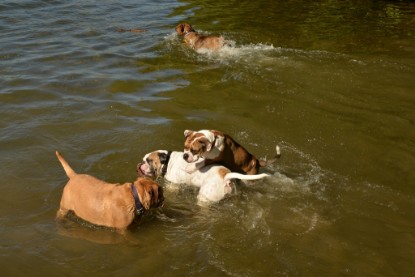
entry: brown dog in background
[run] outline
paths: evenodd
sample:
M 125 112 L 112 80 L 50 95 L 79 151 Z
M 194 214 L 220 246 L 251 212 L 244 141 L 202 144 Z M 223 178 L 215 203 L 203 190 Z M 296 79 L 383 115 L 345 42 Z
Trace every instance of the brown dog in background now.
M 205 36 L 198 33 L 194 30 L 190 24 L 186 23 L 180 23 L 175 29 L 178 35 L 184 35 L 184 42 L 192 48 L 196 50 L 202 49 L 206 49 L 214 51 L 218 51 L 224 46 L 231 46 L 229 42 L 222 37 L 212 36 Z
M 162 187 L 152 180 L 139 177 L 134 183 L 114 184 L 107 183 L 92 176 L 84 174 L 77 174 L 69 165 L 58 151 L 55 152 L 69 178 L 68 182 L 64 188 L 60 204 L 60 208 L 57 213 L 57 220 L 62 219 L 69 211 L 73 211 L 77 216 L 93 224 L 115 228 L 122 232 L 129 226 L 147 210 L 163 205 L 164 200 Z

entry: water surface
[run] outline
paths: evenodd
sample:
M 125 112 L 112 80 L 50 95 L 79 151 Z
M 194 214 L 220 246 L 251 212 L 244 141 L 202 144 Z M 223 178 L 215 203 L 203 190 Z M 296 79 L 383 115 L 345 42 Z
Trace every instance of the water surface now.
M 415 93 L 415 4 L 410 1 L 210 1 L 199 1 L 41 1 L 5 1 L 0 4 L 0 98 L 1 104 L 0 155 L 1 159 L 0 230 L 1 268 L 5 276 L 57 274 L 68 276 L 91 274 L 103 275 L 188 276 L 302 276 L 306 275 L 393 276 L 413 276 L 415 260 L 415 172 Z M 184 129 L 210 129 L 224 130 L 258 157 L 272 157 L 276 143 L 280 145 L 283 156 L 279 162 L 265 169 L 273 177 L 250 186 L 238 186 L 237 194 L 214 205 L 201 206 L 196 203 L 197 190 L 161 181 L 166 189 L 166 206 L 147 214 L 127 239 L 107 229 L 93 226 L 74 217 L 59 226 L 54 221 L 66 177 L 54 154 L 57 148 L 75 169 L 112 182 L 132 181 L 136 177 L 135 166 L 144 154 L 157 149 L 182 150 Z M 222 35 L 236 44 L 218 53 L 197 53 L 183 45 L 173 29 L 182 21 L 190 22 L 197 30 L 207 34 Z M 117 27 L 148 29 L 143 33 L 117 33 Z

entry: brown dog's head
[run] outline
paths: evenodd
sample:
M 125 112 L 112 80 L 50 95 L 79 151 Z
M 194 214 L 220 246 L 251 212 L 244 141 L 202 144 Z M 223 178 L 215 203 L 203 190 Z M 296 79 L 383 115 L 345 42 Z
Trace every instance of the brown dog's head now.
M 215 135 L 212 131 L 206 130 L 201 130 L 196 132 L 191 130 L 185 130 L 184 134 L 185 138 L 184 149 L 184 153 L 183 157 L 188 163 L 195 162 L 201 157 L 205 158 L 207 153 L 210 152 L 214 144 L 215 139 Z
M 159 186 L 156 182 L 152 180 L 147 178 L 139 177 L 135 183 L 134 184 L 136 187 L 141 203 L 145 210 L 149 210 L 150 208 L 154 208 L 158 207 L 163 206 L 164 202 L 163 190 L 161 186 Z
M 156 177 L 154 178 L 160 177 L 165 174 L 165 171 L 167 168 L 170 152 L 166 150 L 158 150 L 153 152 L 152 152 L 145 155 L 142 162 L 137 165 L 137 172 L 139 176 Z
M 181 24 L 177 25 L 175 29 L 178 35 L 186 35 L 186 34 L 191 32 L 195 32 L 195 31 L 190 24 L 186 23 L 179 23 Z

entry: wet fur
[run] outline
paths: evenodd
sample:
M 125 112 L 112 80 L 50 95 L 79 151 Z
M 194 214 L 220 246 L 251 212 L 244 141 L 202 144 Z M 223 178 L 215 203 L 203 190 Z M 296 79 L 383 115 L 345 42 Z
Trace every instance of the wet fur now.
M 186 130 L 184 133 L 185 137 L 184 148 L 184 155 L 183 157 L 187 162 L 191 163 L 195 162 L 195 169 L 199 169 L 204 166 L 209 164 L 218 163 L 230 169 L 231 171 L 249 175 L 258 174 L 260 168 L 275 160 L 268 161 L 260 160 L 246 150 L 243 146 L 238 143 L 230 136 L 219 131 L 213 130 L 202 130 L 198 131 Z M 277 145 L 277 152 L 276 159 L 280 157 L 279 148 Z M 197 161 L 201 158 L 201 162 Z
M 143 162 L 138 164 L 137 169 L 138 174 L 141 175 L 156 178 L 160 177 L 164 167 L 166 166 L 165 179 L 171 182 L 191 185 L 201 188 L 199 189 L 198 198 L 199 202 L 214 202 L 222 199 L 235 191 L 236 187 L 232 180 L 234 179 L 249 180 L 257 180 L 268 176 L 267 174 L 253 175 L 249 176 L 232 172 L 226 167 L 216 164 L 207 166 L 193 172 L 186 172 L 186 167 L 188 164 L 183 158 L 183 152 L 171 152 L 170 158 L 167 164 L 166 154 L 169 152 L 165 150 L 159 150 L 146 154 L 143 159 Z
M 184 42 L 192 48 L 196 50 L 202 49 L 206 49 L 214 51 L 218 51 L 224 46 L 230 46 L 229 42 L 228 42 L 222 37 L 212 36 L 208 36 L 202 35 L 195 31 L 191 25 L 187 23 L 182 23 L 177 25 L 175 29 L 178 35 L 184 36 Z
M 56 155 L 61 163 L 69 179 L 68 183 L 65 185 L 61 199 L 60 207 L 57 213 L 57 219 L 61 220 L 69 211 L 73 211 L 77 216 L 93 224 L 103 226 L 115 228 L 118 230 L 123 231 L 133 223 L 137 216 L 136 212 L 135 201 L 132 192 L 131 183 L 117 184 L 111 184 L 86 174 L 77 174 L 69 165 L 57 150 Z M 162 188 L 154 181 L 146 178 L 138 178 L 134 183 L 140 201 L 145 210 L 163 205 L 164 200 Z

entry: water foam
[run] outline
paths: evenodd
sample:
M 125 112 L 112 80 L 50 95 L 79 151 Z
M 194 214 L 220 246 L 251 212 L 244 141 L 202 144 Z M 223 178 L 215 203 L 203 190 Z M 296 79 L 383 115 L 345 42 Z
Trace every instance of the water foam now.
M 238 57 L 243 56 L 247 56 L 249 55 L 262 53 L 280 51 L 282 48 L 277 48 L 272 45 L 262 44 L 263 43 L 235 46 L 235 41 L 231 41 L 232 46 L 226 46 L 222 47 L 219 51 L 212 51 L 208 49 L 199 49 L 197 52 L 201 54 L 205 54 L 213 57 L 217 56 L 222 57 L 228 57 L 230 58 L 238 56 Z
M 198 51 L 183 51 L 188 56 L 193 56 L 193 53 L 195 52 L 199 54 L 198 59 L 202 61 L 205 60 L 210 60 L 226 62 L 226 61 L 239 60 L 249 59 L 249 61 L 257 60 L 262 58 L 266 59 L 266 57 L 275 53 L 280 53 L 283 49 L 280 47 L 275 47 L 271 44 L 267 44 L 259 43 L 255 44 L 251 43 L 251 44 L 237 46 L 235 41 L 231 40 L 226 40 L 230 46 L 226 46 L 222 47 L 219 51 L 214 51 L 204 48 L 196 50 Z M 180 46 L 190 49 L 189 47 L 181 43 L 181 38 L 174 32 L 165 36 L 164 40 L 168 47 L 169 48 Z M 180 40 L 180 44 L 178 43 Z

